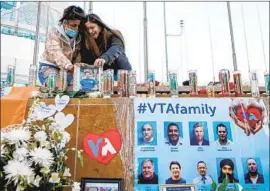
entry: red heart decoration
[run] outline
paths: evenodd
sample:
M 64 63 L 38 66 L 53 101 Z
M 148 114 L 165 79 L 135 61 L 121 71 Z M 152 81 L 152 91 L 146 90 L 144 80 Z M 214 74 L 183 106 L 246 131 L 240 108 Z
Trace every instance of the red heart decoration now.
M 106 164 L 110 162 L 119 152 L 120 151 L 122 146 L 122 142 L 121 135 L 117 129 L 111 129 L 100 135 L 98 134 L 87 134 L 83 139 L 83 149 L 86 154 L 91 158 L 101 163 Z
M 243 106 L 239 105 L 235 107 L 234 108 L 236 112 L 235 114 L 240 121 L 244 122 L 244 115 L 247 120 L 249 116 L 246 115 L 248 115 L 247 110 L 243 105 L 241 105 Z
M 257 122 L 261 120 L 262 116 L 262 113 L 261 109 L 258 108 L 254 106 L 255 107 L 252 107 L 248 108 L 247 113 L 248 111 L 249 117 L 249 118 L 248 122 L 251 127 L 254 127 Z M 253 117 L 251 117 L 249 116 L 253 115 L 257 118 L 257 120 L 252 118 Z
M 250 131 L 254 131 L 251 133 L 256 134 L 261 128 L 262 130 L 262 126 L 263 122 L 262 123 L 263 117 L 263 106 L 256 102 L 252 102 L 245 106 L 244 104 L 240 103 L 231 106 L 235 115 L 239 121 L 243 122 L 247 121 L 248 125 L 249 125 Z M 237 125 L 243 129 L 244 128 L 246 128 L 245 125 L 246 124 L 237 123 Z M 262 122 L 260 123 L 257 122 Z

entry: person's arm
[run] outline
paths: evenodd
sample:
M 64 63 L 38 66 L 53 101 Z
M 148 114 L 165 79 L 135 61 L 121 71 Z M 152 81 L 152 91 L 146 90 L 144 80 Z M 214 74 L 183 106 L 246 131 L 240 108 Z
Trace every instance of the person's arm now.
M 233 120 L 236 125 L 242 129 L 243 129 L 247 136 L 251 135 L 250 134 L 250 128 L 248 123 L 247 120 L 244 119 L 244 122 L 240 121 L 235 114 L 232 107 L 229 107 L 229 114 L 230 116 Z
M 109 65 L 122 54 L 124 53 L 124 46 L 123 42 L 117 37 L 118 36 L 112 35 L 110 41 L 111 41 L 111 45 L 107 51 L 100 56 L 100 58 L 104 59 L 105 60 L 105 64 L 109 64 Z
M 260 130 L 263 128 L 265 115 L 265 110 L 262 106 L 261 108 L 261 119 L 259 119 L 256 123 L 254 128 L 250 128 L 251 132 L 254 134 L 255 134 Z
M 264 116 L 261 117 L 263 118 L 259 120 L 255 125 L 255 129 L 252 129 L 251 127 L 250 131 L 254 134 L 255 134 L 260 130 L 263 128 L 264 120 Z
M 61 46 L 61 41 L 60 37 L 56 34 L 55 30 L 50 30 L 47 36 L 47 40 L 45 46 L 45 50 L 52 61 L 53 61 L 61 68 L 67 69 L 71 66 L 73 66 L 71 62 L 64 54 L 62 50 L 64 49 Z
M 81 64 L 82 58 L 81 60 L 81 55 L 80 51 L 78 51 L 76 56 L 74 60 L 75 65 L 77 63 Z
M 74 65 L 81 67 L 83 67 L 87 65 L 86 63 L 82 62 L 81 61 L 81 54 L 79 51 L 76 56 L 74 62 L 73 60 Z

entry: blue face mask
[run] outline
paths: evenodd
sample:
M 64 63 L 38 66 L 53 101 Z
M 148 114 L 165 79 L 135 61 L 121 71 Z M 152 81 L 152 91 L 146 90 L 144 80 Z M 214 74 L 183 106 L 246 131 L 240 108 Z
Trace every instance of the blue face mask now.
M 65 29 L 65 33 L 68 34 L 66 35 L 72 38 L 76 37 L 78 35 L 78 31 L 76 30 L 69 29 Z

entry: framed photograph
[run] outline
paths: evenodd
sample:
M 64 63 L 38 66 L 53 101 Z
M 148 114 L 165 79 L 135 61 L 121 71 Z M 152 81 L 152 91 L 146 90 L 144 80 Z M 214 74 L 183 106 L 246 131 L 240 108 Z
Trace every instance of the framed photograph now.
M 120 191 L 124 191 L 123 179 L 118 179 L 100 178 L 82 178 L 81 183 L 81 190 L 84 191 Z
M 160 191 L 197 191 L 197 187 L 196 184 L 168 184 L 164 185 L 160 185 L 160 187 L 159 185 Z
M 93 92 L 101 92 L 102 84 L 102 77 L 101 79 L 102 73 L 103 71 L 101 67 L 98 67 L 90 65 L 82 67 L 76 66 L 75 64 L 74 68 L 73 83 L 73 91 Z

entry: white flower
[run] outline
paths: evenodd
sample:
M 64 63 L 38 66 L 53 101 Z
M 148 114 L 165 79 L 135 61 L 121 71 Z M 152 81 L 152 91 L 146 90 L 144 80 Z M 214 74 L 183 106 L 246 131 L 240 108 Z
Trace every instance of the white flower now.
M 42 176 L 41 178 L 38 174 L 32 183 L 34 184 L 32 185 L 36 185 L 34 186 L 39 187 L 39 183 L 42 178 Z
M 10 132 L 9 132 L 5 135 L 6 137 L 7 142 L 12 145 L 13 144 L 17 145 L 18 144 L 24 142 L 28 142 L 30 138 L 31 134 L 30 132 L 23 129 L 17 129 L 15 130 L 14 130 Z
M 76 182 L 74 182 L 72 186 L 72 191 L 80 191 L 81 190 L 80 185 L 80 183 Z
M 60 133 L 62 134 L 62 137 L 61 141 L 57 146 L 57 147 L 59 150 L 63 149 L 66 145 L 67 141 L 68 143 L 70 139 L 70 134 L 68 132 L 64 131 Z
M 15 186 L 21 178 L 26 178 L 33 175 L 34 173 L 32 168 L 30 168 L 30 164 L 26 161 L 23 161 L 12 160 L 8 161 L 8 164 L 3 167 L 6 175 L 5 179 L 7 179 L 13 181 Z
M 50 149 L 50 142 L 46 141 L 41 141 L 40 143 L 40 147 L 44 147 L 48 149 Z
M 44 148 L 34 148 L 34 150 L 30 151 L 29 156 L 31 157 L 30 160 L 31 161 L 35 163 L 35 164 L 39 164 L 44 167 L 50 167 L 53 162 L 54 162 L 53 159 L 53 155 L 48 149 Z
M 32 111 L 28 117 L 27 121 L 26 119 L 27 123 L 32 123 L 30 122 L 35 121 L 39 119 L 37 112 L 35 111 L 36 110 Z
M 31 184 L 34 180 L 35 176 L 34 178 L 34 174 L 28 177 L 27 178 L 27 184 Z
M 19 184 L 18 183 L 16 190 L 16 191 L 20 191 L 25 189 Z
M 55 173 L 52 173 L 50 178 L 49 181 L 51 183 L 59 183 L 60 181 L 59 174 L 54 172 Z
M 1 144 L 1 149 L 0 154 L 1 152 L 1 158 L 4 157 L 5 153 L 6 154 L 5 144 Z
M 43 131 L 40 131 L 36 132 L 34 136 L 35 140 L 40 141 L 38 142 L 46 141 L 47 137 L 47 134 Z
M 71 176 L 70 171 L 70 169 L 66 167 L 64 172 L 63 175 L 64 176 L 70 177 Z
M 22 161 L 28 156 L 29 152 L 26 148 L 23 147 L 21 148 L 16 149 L 13 153 L 13 157 L 15 160 Z
M 51 144 L 51 147 L 55 149 L 57 153 L 61 151 L 66 145 L 67 141 L 68 143 L 70 139 L 70 134 L 68 132 L 64 131 L 60 131 L 56 130 L 58 131 L 54 131 L 54 134 L 61 138 L 61 140 L 57 139 L 58 142 L 59 140 L 58 144 Z
M 68 132 L 64 131 L 63 134 L 62 142 L 63 141 L 66 145 L 67 141 L 68 143 L 70 139 L 70 134 Z
M 21 148 L 23 148 L 21 147 L 28 149 L 28 144 L 25 142 L 23 142 L 21 146 L 20 144 Z
M 43 167 L 40 172 L 44 174 L 48 174 L 50 171 L 51 170 L 47 167 Z
M 58 123 L 54 122 L 50 125 L 49 129 L 54 131 L 59 130 L 61 130 L 61 125 Z M 54 120 L 53 118 L 52 120 Z
M 1 130 L 1 144 L 5 139 L 6 141 L 6 137 L 7 133 L 6 132 L 2 132 Z

